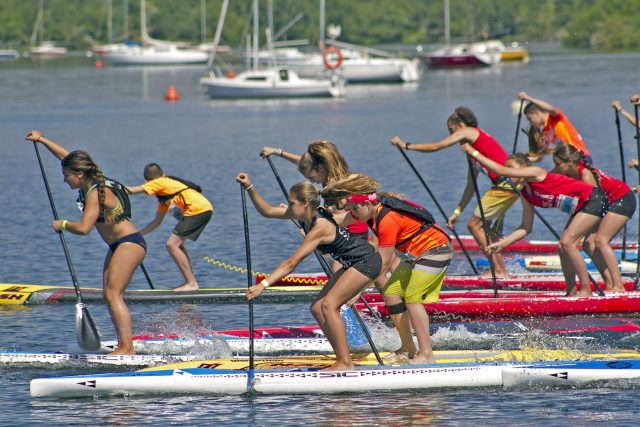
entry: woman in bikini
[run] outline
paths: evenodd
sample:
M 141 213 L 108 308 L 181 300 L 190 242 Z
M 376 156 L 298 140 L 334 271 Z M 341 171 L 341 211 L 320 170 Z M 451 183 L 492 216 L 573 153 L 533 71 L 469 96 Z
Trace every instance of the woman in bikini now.
M 583 239 L 597 227 L 609 206 L 605 192 L 599 187 L 562 175 L 551 173 L 542 168 L 532 165 L 530 159 L 522 153 L 517 153 L 508 157 L 504 166 L 486 157 L 469 144 L 462 144 L 461 150 L 475 159 L 494 174 L 511 178 L 514 185 L 522 185 L 521 198 L 523 208 L 521 225 L 509 235 L 487 247 L 490 253 L 498 252 L 513 243 L 523 238 L 531 232 L 533 223 L 533 207 L 550 208 L 558 208 L 571 216 L 560 238 L 558 248 L 567 289 L 567 295 L 592 296 L 589 274 L 585 261 L 578 248 Z M 576 290 L 576 273 L 581 286 L 579 291 Z
M 329 341 L 336 355 L 336 362 L 327 370 L 353 370 L 354 366 L 349 349 L 345 325 L 340 315 L 340 307 L 357 296 L 374 279 L 381 273 L 381 257 L 367 241 L 353 236 L 337 224 L 330 212 L 320 206 L 320 195 L 313 184 L 306 182 L 297 183 L 289 190 L 287 207 L 269 205 L 259 194 L 246 173 L 240 173 L 235 179 L 244 186 L 258 212 L 264 217 L 282 219 L 293 219 L 301 222 L 305 237 L 299 248 L 258 284 L 250 287 L 246 294 L 248 299 L 256 298 L 270 285 L 294 271 L 297 265 L 315 250 L 331 255 L 341 266 L 330 278 L 311 305 L 311 312 Z
M 80 221 L 54 220 L 52 226 L 57 233 L 65 231 L 78 235 L 87 235 L 95 227 L 102 238 L 109 246 L 103 267 L 103 295 L 115 326 L 119 346 L 110 354 L 134 354 L 132 335 L 131 317 L 124 299 L 124 293 L 130 282 L 134 271 L 143 261 L 146 251 L 146 243 L 136 227 L 126 216 L 123 204 L 113 191 L 106 185 L 104 176 L 87 152 L 79 150 L 70 152 L 62 146 L 43 136 L 40 131 L 34 130 L 27 134 L 26 139 L 44 145 L 61 163 L 64 180 L 72 189 L 78 189 L 83 213 Z

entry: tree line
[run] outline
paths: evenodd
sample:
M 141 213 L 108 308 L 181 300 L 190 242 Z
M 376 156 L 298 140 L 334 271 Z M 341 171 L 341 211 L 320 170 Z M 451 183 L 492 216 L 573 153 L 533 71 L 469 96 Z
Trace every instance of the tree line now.
M 605 50 L 640 50 L 640 34 L 636 25 L 640 20 L 640 0 L 450 0 L 450 34 L 453 41 L 479 40 L 483 37 L 503 37 L 510 42 L 559 41 L 566 47 Z M 326 0 L 326 24 L 341 25 L 340 40 L 366 45 L 438 43 L 444 41 L 444 0 Z M 44 37 L 72 49 L 85 49 L 108 42 L 107 9 L 111 1 L 114 42 L 126 37 L 134 41 L 140 40 L 139 0 L 46 0 L 44 11 Z M 212 39 L 222 0 L 147 0 L 147 25 L 151 36 L 158 39 L 188 41 L 194 43 Z M 0 44 L 21 48 L 28 47 L 38 9 L 39 0 L 0 0 Z M 274 34 L 301 12 L 303 17 L 280 39 L 309 39 L 312 45 L 318 41 L 319 0 L 272 0 Z M 251 29 L 251 0 L 231 0 L 221 43 L 234 47 L 240 47 Z M 260 0 L 260 26 L 266 28 L 268 20 L 268 0 Z M 201 31 L 203 4 L 205 10 L 206 32 Z

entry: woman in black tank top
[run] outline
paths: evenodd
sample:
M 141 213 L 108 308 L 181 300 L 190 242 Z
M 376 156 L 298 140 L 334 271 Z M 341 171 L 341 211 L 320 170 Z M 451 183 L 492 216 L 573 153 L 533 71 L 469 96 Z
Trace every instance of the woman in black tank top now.
M 318 191 L 311 183 L 305 182 L 295 184 L 289 191 L 289 207 L 273 207 L 263 199 L 257 191 L 246 173 L 241 173 L 235 178 L 247 191 L 255 207 L 261 215 L 269 218 L 292 219 L 301 222 L 305 234 L 304 241 L 294 253 L 277 267 L 259 284 L 250 287 L 247 291 L 247 298 L 252 299 L 257 297 L 270 285 L 290 274 L 302 260 L 316 250 L 329 254 L 343 266 L 333 274 L 311 305 L 311 311 L 335 352 L 337 360 L 328 370 L 350 370 L 354 368 L 348 345 L 345 326 L 340 315 L 340 307 L 358 295 L 374 279 L 380 274 L 381 266 L 380 256 L 368 242 L 350 235 L 347 230 L 337 225 L 329 212 L 320 207 L 320 197 Z

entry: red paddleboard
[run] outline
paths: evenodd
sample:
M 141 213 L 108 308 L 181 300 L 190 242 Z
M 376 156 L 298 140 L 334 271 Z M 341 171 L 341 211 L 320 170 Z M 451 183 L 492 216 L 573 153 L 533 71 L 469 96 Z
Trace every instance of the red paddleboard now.
M 496 285 L 499 290 L 522 290 L 545 291 L 562 291 L 566 290 L 566 286 L 564 278 L 561 274 L 536 274 L 530 273 L 500 277 L 496 279 Z M 453 275 L 444 277 L 443 288 L 460 288 L 491 289 L 494 287 L 492 278 L 486 276 L 464 275 Z M 310 274 L 294 274 L 272 284 L 272 286 L 293 286 L 297 285 L 306 286 L 313 284 L 321 286 L 326 282 L 327 276 L 323 274 L 308 273 Z M 628 278 L 622 282 L 627 290 L 633 290 L 634 281 L 632 278 Z M 267 276 L 261 275 L 256 275 L 256 284 L 261 281 Z M 602 289 L 605 286 L 602 280 L 598 280 L 598 284 Z M 596 290 L 592 284 L 592 290 Z
M 527 240 L 523 239 L 503 249 L 502 252 L 522 252 L 545 253 L 554 253 L 557 251 L 558 241 L 545 241 Z M 468 235 L 459 236 L 462 244 L 467 251 L 478 251 L 480 250 L 479 246 L 472 236 Z M 461 247 L 458 241 L 452 235 L 452 243 L 456 251 L 460 251 Z M 613 249 L 622 249 L 622 242 L 612 242 L 611 245 Z M 626 249 L 637 249 L 637 243 L 626 243 Z
M 543 297 L 483 298 L 445 298 L 434 304 L 425 304 L 425 308 L 431 314 L 439 316 L 460 316 L 464 318 L 495 318 L 518 317 L 578 315 L 591 314 L 607 314 L 640 313 L 640 292 L 610 294 L 605 296 L 579 297 L 547 296 Z M 369 304 L 383 315 L 387 314 L 384 303 L 376 302 Z M 364 304 L 357 304 L 358 309 L 365 310 Z

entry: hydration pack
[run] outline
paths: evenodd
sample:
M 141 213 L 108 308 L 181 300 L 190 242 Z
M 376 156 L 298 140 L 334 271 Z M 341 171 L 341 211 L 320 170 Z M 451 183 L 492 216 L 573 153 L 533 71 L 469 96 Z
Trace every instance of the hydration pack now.
M 430 212 L 425 208 L 412 202 L 394 197 L 387 196 L 389 197 L 381 197 L 380 202 L 383 206 L 382 208 L 375 218 L 375 224 L 379 225 L 384 216 L 391 211 L 395 211 L 404 214 L 406 214 L 423 223 L 416 233 L 400 242 L 396 245 L 401 245 L 411 240 L 435 224 L 435 220 Z M 377 230 L 373 228 L 373 220 L 369 220 L 368 223 L 369 227 L 377 234 Z
M 186 186 L 186 188 L 180 190 L 174 193 L 167 195 L 156 195 L 159 202 L 164 203 L 171 200 L 175 196 L 179 194 L 188 189 L 192 189 L 202 194 L 202 188 L 197 184 L 191 181 L 180 178 L 173 176 L 165 176 L 168 178 L 177 181 Z
M 105 187 L 109 188 L 119 201 L 119 202 L 123 209 L 123 213 L 116 218 L 116 220 L 131 219 L 132 213 L 130 200 L 128 191 L 124 185 L 118 181 L 104 176 Z M 78 208 L 82 211 L 84 211 L 85 201 L 82 191 L 80 189 L 77 201 Z M 102 216 L 102 211 L 99 215 Z

